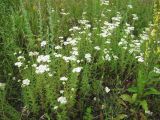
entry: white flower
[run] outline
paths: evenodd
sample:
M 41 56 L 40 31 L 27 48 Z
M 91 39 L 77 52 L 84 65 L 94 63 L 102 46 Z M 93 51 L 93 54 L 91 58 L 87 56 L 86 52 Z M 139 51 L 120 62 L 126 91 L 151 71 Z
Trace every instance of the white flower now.
M 55 105 L 54 110 L 58 109 L 58 106 L 56 106 Z
M 23 60 L 25 60 L 24 56 L 20 56 L 16 59 L 18 59 L 18 61 Z
M 29 56 L 35 56 L 39 55 L 39 52 L 29 52 Z
M 60 93 L 63 94 L 64 92 L 64 90 L 60 90 Z
M 22 82 L 22 86 L 28 86 L 30 84 L 30 80 L 26 79 L 25 78 Z
M 61 54 L 53 53 L 53 55 L 57 58 L 62 57 L 62 55 Z
M 41 43 L 41 47 L 43 47 L 48 43 L 46 41 L 42 41 Z
M 156 67 L 155 66 L 153 71 L 158 74 L 160 74 L 160 69 Z
M 32 67 L 37 67 L 37 64 L 32 64 Z
M 58 49 L 62 49 L 62 47 L 58 45 L 59 46 L 55 46 L 55 49 L 58 50 Z
M 22 66 L 22 62 L 17 62 L 16 61 L 15 66 L 20 67 Z
M 48 72 L 49 70 L 49 69 L 48 65 L 38 65 L 40 66 L 36 67 L 36 72 L 37 74 L 41 74 L 45 72 Z
M 75 51 L 70 52 L 73 54 L 71 55 L 76 55 L 77 56 L 78 55 L 78 51 L 75 50 Z
M 133 20 L 138 20 L 138 16 L 136 14 L 132 14 L 133 18 Z
M 146 114 L 151 115 L 154 113 L 152 112 L 148 110 L 149 111 L 145 111 Z
M 141 56 L 136 56 L 136 57 L 138 60 L 138 62 L 144 62 L 144 58 Z
M 43 62 L 50 62 L 50 56 L 48 55 L 39 55 L 37 59 L 37 61 L 38 63 Z
M 84 55 L 86 56 L 85 57 L 88 62 L 91 62 L 91 55 L 92 54 L 88 53 Z
M 110 61 L 111 61 L 111 58 L 109 54 L 106 54 L 105 56 L 105 60 Z
M 69 79 L 66 77 L 61 77 L 60 80 L 63 81 L 67 81 Z
M 79 73 L 82 69 L 82 67 L 78 67 L 76 68 L 75 68 L 71 71 L 74 73 Z
M 116 60 L 118 59 L 118 56 L 114 55 L 113 54 L 113 59 Z
M 64 85 L 67 83 L 63 82 L 61 83 Z
M 48 76 L 51 77 L 54 75 L 52 73 L 48 73 Z
M 110 92 L 110 89 L 107 87 L 105 87 L 105 89 L 106 93 Z
M 99 46 L 95 46 L 94 49 L 98 51 L 99 49 L 100 51 L 100 47 Z
M 58 98 L 57 101 L 62 104 L 66 104 L 67 102 L 67 101 L 66 97 L 61 96 L 61 97 Z
M 71 91 L 75 91 L 75 89 L 73 88 L 71 88 Z
M 128 8 L 132 9 L 134 7 L 132 5 L 128 5 Z

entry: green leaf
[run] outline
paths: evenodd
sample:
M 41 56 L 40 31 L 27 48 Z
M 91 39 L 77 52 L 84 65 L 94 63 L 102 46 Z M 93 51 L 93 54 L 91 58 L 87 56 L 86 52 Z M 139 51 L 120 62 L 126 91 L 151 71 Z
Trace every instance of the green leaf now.
M 146 84 L 147 80 L 145 73 L 145 71 L 143 70 L 139 70 L 137 81 L 137 85 L 138 91 L 137 90 L 138 94 L 142 95 L 141 94 L 144 92 L 144 88 Z
M 122 120 L 128 116 L 124 114 L 120 114 L 115 118 L 113 119 L 116 120 Z
M 137 99 L 137 94 L 133 94 L 132 96 L 132 100 L 134 103 Z
M 124 94 L 120 96 L 121 99 L 130 103 L 132 103 L 132 99 L 131 96 L 127 95 L 128 94 Z
M 144 101 L 140 101 L 140 104 L 145 111 L 148 111 L 148 105 L 146 101 L 147 100 L 142 100 Z
M 129 87 L 127 91 L 133 93 L 137 93 L 138 89 L 137 91 L 137 87 L 131 87 L 130 89 Z
M 156 95 L 160 95 L 160 91 L 159 91 L 154 88 L 151 88 L 145 92 L 144 95 L 145 96 L 152 95 L 150 94 Z

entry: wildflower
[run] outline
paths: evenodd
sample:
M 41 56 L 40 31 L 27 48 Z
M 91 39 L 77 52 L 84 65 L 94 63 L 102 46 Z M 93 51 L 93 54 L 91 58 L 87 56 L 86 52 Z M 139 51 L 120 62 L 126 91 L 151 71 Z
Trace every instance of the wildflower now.
M 26 79 L 25 78 L 22 82 L 22 86 L 28 86 L 30 84 L 30 80 Z
M 110 92 L 110 89 L 107 87 L 105 87 L 105 89 L 106 93 Z
M 102 104 L 101 109 L 105 109 L 105 107 L 107 106 L 103 105 Z
M 59 58 L 63 56 L 61 54 L 53 53 L 53 55 L 57 58 Z
M 15 66 L 20 67 L 22 66 L 22 62 L 17 62 L 16 61 Z
M 82 67 L 78 67 L 76 68 L 75 68 L 71 71 L 74 73 L 79 73 L 82 69 Z
M 91 62 L 91 55 L 92 54 L 88 53 L 84 55 L 86 56 L 85 57 L 88 62 Z
M 71 91 L 75 91 L 75 89 L 73 88 L 71 88 Z
M 16 59 L 18 59 L 18 61 L 23 60 L 25 60 L 24 56 L 20 56 Z
M 58 98 L 57 101 L 62 104 L 66 104 L 67 102 L 67 101 L 66 97 L 62 96 Z
M 116 60 L 118 59 L 118 56 L 114 55 L 113 54 L 113 59 Z
M 29 56 L 37 56 L 39 53 L 40 52 L 29 52 Z
M 61 83 L 64 85 L 67 83 L 63 82 Z
M 144 58 L 141 56 L 136 56 L 136 57 L 138 60 L 138 62 L 144 62 Z
M 66 77 L 61 77 L 60 80 L 63 81 L 67 81 L 69 79 Z
M 52 73 L 48 73 L 48 76 L 51 77 L 54 75 Z
M 132 14 L 133 18 L 133 20 L 138 20 L 138 16 L 136 14 Z
M 148 110 L 149 111 L 145 111 L 146 114 L 151 115 L 154 113 L 152 112 Z
M 60 93 L 63 94 L 64 92 L 64 90 L 60 90 Z
M 58 106 L 56 106 L 53 108 L 54 110 L 58 109 Z
M 76 55 L 77 56 L 79 54 L 78 51 L 75 50 L 75 51 L 70 52 L 73 54 L 71 55 Z
M 95 46 L 94 49 L 98 51 L 99 49 L 100 51 L 100 47 L 99 46 Z
M 105 60 L 110 61 L 111 61 L 111 58 L 109 54 L 106 54 L 105 56 Z
M 98 99 L 95 97 L 92 99 L 95 101 Z
M 41 47 L 45 47 L 47 43 L 46 41 L 42 41 L 41 43 Z
M 32 67 L 37 67 L 37 64 L 33 64 Z
M 48 55 L 39 55 L 37 59 L 37 61 L 38 63 L 43 62 L 50 62 L 50 56 Z
M 55 49 L 58 50 L 58 49 L 62 49 L 62 47 L 58 45 L 59 46 L 55 46 Z
M 132 5 L 128 5 L 128 8 L 132 9 L 134 7 Z
M 155 66 L 153 71 L 158 74 L 160 74 L 160 69 L 156 67 Z
M 49 70 L 49 69 L 48 65 L 38 65 L 40 66 L 36 67 L 36 72 L 37 74 L 41 74 L 45 72 L 48 72 Z

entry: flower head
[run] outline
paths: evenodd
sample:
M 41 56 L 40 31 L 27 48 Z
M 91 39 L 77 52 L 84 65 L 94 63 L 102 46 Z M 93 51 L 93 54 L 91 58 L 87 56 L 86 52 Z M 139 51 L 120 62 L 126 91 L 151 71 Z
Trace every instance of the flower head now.
M 74 73 L 79 73 L 82 69 L 82 67 L 78 67 L 76 68 L 75 68 L 71 71 Z
M 28 79 L 24 79 L 22 82 L 22 86 L 28 86 L 30 84 L 30 80 Z
M 106 93 L 110 92 L 110 89 L 107 87 L 105 87 L 105 89 Z
M 62 104 L 66 104 L 67 102 L 67 101 L 66 97 L 62 96 L 58 98 L 57 101 Z

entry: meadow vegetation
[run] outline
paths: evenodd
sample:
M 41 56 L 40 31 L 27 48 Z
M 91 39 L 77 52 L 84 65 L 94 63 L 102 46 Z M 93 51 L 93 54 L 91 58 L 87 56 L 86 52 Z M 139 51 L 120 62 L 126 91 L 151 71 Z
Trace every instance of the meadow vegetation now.
M 160 4 L 159 0 L 0 0 L 0 120 L 156 120 L 160 119 L 160 53 Z

